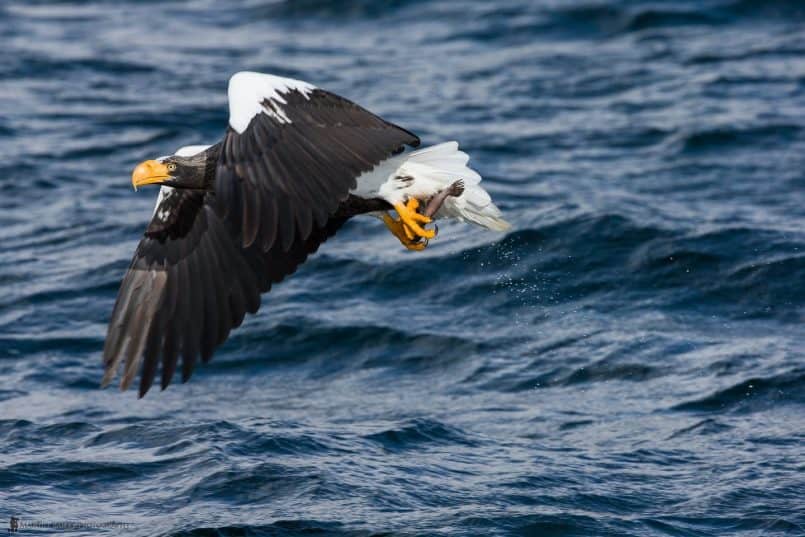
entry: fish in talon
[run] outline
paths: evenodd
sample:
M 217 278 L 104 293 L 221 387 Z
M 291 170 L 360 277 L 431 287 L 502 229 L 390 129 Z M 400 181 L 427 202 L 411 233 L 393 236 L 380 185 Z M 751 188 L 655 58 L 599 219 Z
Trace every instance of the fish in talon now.
M 430 199 L 421 214 L 426 217 L 431 218 L 438 212 L 448 197 L 458 197 L 462 195 L 465 188 L 463 180 L 459 179 L 446 188 L 440 191 Z M 438 226 L 434 224 L 434 237 L 438 235 Z M 415 243 L 419 242 L 419 238 L 413 241 Z M 427 245 L 427 238 L 425 243 Z
M 429 218 L 433 217 L 442 206 L 448 197 L 460 197 L 464 192 L 465 188 L 463 180 L 459 179 L 444 189 L 439 192 L 430 199 L 425 208 L 421 214 Z

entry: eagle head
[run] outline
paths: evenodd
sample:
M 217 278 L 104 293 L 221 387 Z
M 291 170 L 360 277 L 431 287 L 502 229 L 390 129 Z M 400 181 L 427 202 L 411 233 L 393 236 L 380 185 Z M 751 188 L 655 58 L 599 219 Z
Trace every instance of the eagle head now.
M 136 191 L 140 186 L 156 184 L 182 189 L 211 190 L 214 182 L 214 174 L 207 165 L 207 156 L 204 152 L 191 157 L 168 156 L 142 162 L 135 167 L 132 173 L 132 185 Z

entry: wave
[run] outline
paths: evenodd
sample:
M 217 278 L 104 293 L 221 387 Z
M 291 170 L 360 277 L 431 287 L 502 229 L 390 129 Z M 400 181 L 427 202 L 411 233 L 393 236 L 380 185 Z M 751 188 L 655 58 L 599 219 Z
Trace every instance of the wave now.
M 299 466 L 295 467 L 267 462 L 245 467 L 226 469 L 209 472 L 181 493 L 183 503 L 187 501 L 195 502 L 214 501 L 232 505 L 251 505 L 264 502 L 277 502 L 307 494 L 324 480 L 321 470 L 311 466 Z
M 575 31 L 586 29 L 607 35 L 612 35 L 643 30 L 696 25 L 711 25 L 723 22 L 716 14 L 700 9 L 688 9 L 682 6 L 668 7 L 647 7 L 639 6 L 631 7 L 607 5 L 585 5 L 561 9 L 552 13 L 551 22 L 557 25 L 563 25 Z
M 672 307 L 683 307 L 693 302 L 704 308 L 713 307 L 725 309 L 730 315 L 738 317 L 771 317 L 796 321 L 801 319 L 800 307 L 803 290 L 789 285 L 789 281 L 805 278 L 805 258 L 797 253 L 801 247 L 788 233 L 764 229 L 726 228 L 703 233 L 694 233 L 650 241 L 635 251 L 630 257 L 630 267 L 639 276 L 636 281 L 645 289 L 676 289 L 682 291 L 681 295 L 671 298 L 668 305 Z
M 459 444 L 467 446 L 475 446 L 479 444 L 466 433 L 457 428 L 449 426 L 434 420 L 424 419 L 416 419 L 386 430 L 366 435 L 363 438 L 381 446 L 384 450 L 393 451 L 400 451 L 410 449 L 421 449 L 428 445 L 440 445 Z
M 32 487 L 46 486 L 54 492 L 69 492 L 78 486 L 94 488 L 113 483 L 118 485 L 139 477 L 146 473 L 157 473 L 164 465 L 160 463 L 150 462 L 141 462 L 136 465 L 112 462 L 94 462 L 71 460 L 52 460 L 48 461 L 11 463 L 0 467 L 0 487 L 7 490 L 18 487 Z
M 719 127 L 681 134 L 674 136 L 675 140 L 671 143 L 677 145 L 679 154 L 696 155 L 711 152 L 722 152 L 749 147 L 756 148 L 770 146 L 776 146 L 782 143 L 789 143 L 794 140 L 801 137 L 803 131 L 800 126 L 792 124 L 765 124 L 747 127 Z
M 796 370 L 777 375 L 766 377 L 760 377 L 744 380 L 699 399 L 692 400 L 674 406 L 672 410 L 694 412 L 735 412 L 742 413 L 759 411 L 783 404 L 805 404 L 805 371 Z
M 449 292 L 433 300 L 460 303 L 486 296 L 507 287 L 529 293 L 538 302 L 537 294 L 562 302 L 615 292 L 654 296 L 660 303 L 672 308 L 693 302 L 725 311 L 728 315 L 766 317 L 795 320 L 801 318 L 800 306 L 804 290 L 799 286 L 792 290 L 788 282 L 805 280 L 805 258 L 799 253 L 804 245 L 788 232 L 758 228 L 718 228 L 705 232 L 692 231 L 688 232 L 643 225 L 621 215 L 583 215 L 543 227 L 517 230 L 498 242 L 443 257 L 439 262 L 448 272 L 466 270 L 466 266 L 482 266 L 487 277 L 466 277 Z
M 290 537 L 296 535 L 317 535 L 339 537 L 367 537 L 372 534 L 364 530 L 351 530 L 341 523 L 332 521 L 304 520 L 279 520 L 270 524 L 260 525 L 234 525 L 210 527 L 193 527 L 165 534 L 165 537 L 221 537 L 226 536 L 271 537 Z
M 494 289 L 508 286 L 540 291 L 558 301 L 576 300 L 588 296 L 619 291 L 654 295 L 671 308 L 684 301 L 744 312 L 749 302 L 754 303 L 752 315 L 797 318 L 802 290 L 799 286 L 793 292 L 788 282 L 805 279 L 805 258 L 800 254 L 803 244 L 788 232 L 759 228 L 719 228 L 705 232 L 685 232 L 643 225 L 623 216 L 611 215 L 583 215 L 541 228 L 520 229 L 498 242 L 444 257 L 439 264 L 449 270 L 461 270 L 460 266 L 482 266 L 487 274 L 507 274 L 504 283 L 491 278 L 466 279 L 467 284 L 455 286 L 455 303 L 490 294 Z
M 233 335 L 231 346 L 238 349 L 236 356 L 230 356 L 212 361 L 206 368 L 212 371 L 242 370 L 255 371 L 268 368 L 284 367 L 290 364 L 303 364 L 316 371 L 317 376 L 333 375 L 356 369 L 380 369 L 393 377 L 402 371 L 421 374 L 451 367 L 483 352 L 487 345 L 465 338 L 453 337 L 437 334 L 419 333 L 393 327 L 377 325 L 333 325 L 318 321 L 314 318 L 295 318 L 292 323 L 287 320 L 264 328 L 258 327 Z M 322 354 L 321 349 L 330 349 Z
M 550 26 L 561 28 L 563 32 L 575 35 L 590 33 L 609 36 L 633 32 L 697 26 L 723 26 L 735 23 L 740 20 L 798 20 L 805 18 L 805 10 L 800 2 L 793 0 L 777 0 L 769 2 L 755 2 L 751 0 L 738 0 L 731 2 L 700 3 L 695 6 L 650 4 L 645 6 L 638 3 L 633 5 L 588 3 L 555 9 L 543 8 L 550 21 Z
M 411 1 L 407 0 L 282 0 L 259 3 L 255 6 L 244 9 L 244 15 L 249 17 L 268 18 L 281 18 L 310 20 L 311 18 L 338 19 L 373 19 L 381 17 L 387 17 L 398 11 L 408 8 L 415 8 L 420 4 L 428 4 L 422 0 Z
M 761 2 L 757 2 L 752 0 L 735 0 L 726 4 L 722 9 L 727 13 L 733 16 L 754 20 L 760 19 L 773 20 L 783 20 L 788 22 L 805 19 L 805 7 L 799 0 L 770 0 Z
M 671 440 L 677 438 L 684 438 L 689 436 L 693 436 L 719 434 L 730 431 L 732 427 L 715 419 L 710 418 L 701 420 L 692 425 L 674 431 L 666 440 Z
M 45 55 L 28 53 L 14 57 L 12 62 L 0 69 L 0 77 L 33 79 L 40 78 L 48 78 L 63 76 L 73 76 L 80 74 L 102 73 L 107 74 L 120 74 L 139 73 L 144 74 L 156 72 L 157 68 L 147 64 L 129 61 L 110 60 L 96 57 L 76 58 L 68 60 L 60 59 Z

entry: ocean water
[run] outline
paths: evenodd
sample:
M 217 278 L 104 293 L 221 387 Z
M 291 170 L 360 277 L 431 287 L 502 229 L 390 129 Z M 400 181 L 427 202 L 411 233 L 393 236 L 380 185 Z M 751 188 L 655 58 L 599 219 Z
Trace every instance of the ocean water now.
M 722 0 L 665 2 L 636 0 L 358 1 L 128 2 L 6 0 L 0 6 L 0 528 L 14 515 L 24 524 L 79 522 L 69 535 L 307 535 L 766 536 L 805 535 L 805 2 Z M 449 222 L 424 253 L 408 252 L 372 218 L 355 219 L 292 276 L 264 297 L 263 305 L 189 381 L 138 399 L 135 391 L 100 390 L 100 352 L 117 287 L 152 211 L 156 190 L 131 191 L 131 167 L 184 145 L 218 141 L 227 123 L 226 81 L 243 68 L 302 78 L 349 98 L 419 134 L 425 144 L 458 139 L 514 228 L 504 235 Z M 112 520 L 130 525 L 126 529 L 93 527 Z M 23 527 L 20 534 L 50 534 L 52 529 Z

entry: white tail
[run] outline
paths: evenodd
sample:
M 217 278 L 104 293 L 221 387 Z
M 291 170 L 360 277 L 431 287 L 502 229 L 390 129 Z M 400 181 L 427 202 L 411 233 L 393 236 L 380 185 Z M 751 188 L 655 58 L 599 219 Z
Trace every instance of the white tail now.
M 457 197 L 448 197 L 442 207 L 436 214 L 437 218 L 452 217 L 471 222 L 492 230 L 503 231 L 510 229 L 510 224 L 503 219 L 500 211 L 491 200 L 490 196 L 480 185 L 481 177 L 478 173 L 467 166 L 470 157 L 460 149 L 457 142 L 451 141 L 411 152 L 403 156 L 406 161 L 398 168 L 397 175 L 411 176 L 416 179 L 411 195 L 429 196 L 447 187 L 458 179 L 463 180 L 465 186 L 464 193 Z

